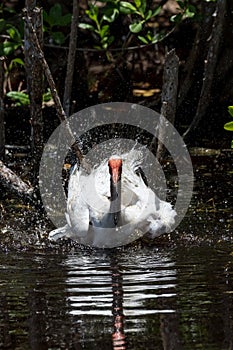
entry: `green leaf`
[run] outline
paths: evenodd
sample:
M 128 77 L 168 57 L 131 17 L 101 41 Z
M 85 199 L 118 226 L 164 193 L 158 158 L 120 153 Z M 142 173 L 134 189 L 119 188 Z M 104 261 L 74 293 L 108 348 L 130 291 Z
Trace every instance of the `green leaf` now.
M 152 9 L 151 11 L 150 9 L 146 15 L 145 19 L 146 21 L 149 20 L 152 16 Z
M 53 40 L 56 44 L 61 45 L 65 42 L 65 37 L 63 33 L 61 32 L 53 32 L 52 31 L 51 36 Z
M 229 131 L 233 131 L 233 122 L 231 122 L 233 121 L 229 122 L 224 125 L 224 129 Z
M 57 3 L 53 6 L 52 6 L 49 12 L 49 17 L 50 23 L 52 26 L 56 24 L 57 23 L 57 19 L 61 17 L 62 15 L 62 9 L 60 4 L 58 3 Z
M 196 15 L 195 14 L 194 12 L 191 12 L 187 9 L 184 14 L 184 17 L 187 18 L 192 18 Z
M 141 5 L 139 9 L 141 13 L 145 14 L 147 4 L 147 0 L 141 0 Z
M 161 9 L 161 6 L 159 6 L 153 11 L 152 12 L 152 16 L 150 17 L 155 17 L 156 16 L 160 13 Z
M 98 21 L 98 13 L 99 11 L 97 6 L 91 5 L 90 8 L 90 10 L 86 10 L 86 14 L 87 14 L 89 18 L 96 22 Z
M 106 37 L 107 33 L 108 35 L 109 29 L 109 25 L 104 25 L 101 29 L 99 33 L 100 37 L 102 38 Z
M 16 37 L 16 32 L 14 27 L 12 27 L 8 29 L 7 32 L 9 35 L 11 39 L 14 39 L 15 35 Z
M 13 53 L 20 45 L 20 44 L 8 41 L 7 41 L 3 43 L 3 54 L 7 56 Z
M 103 20 L 105 20 L 111 23 L 114 22 L 114 21 L 117 17 L 119 14 L 119 10 L 115 8 L 111 8 L 107 9 L 105 12 L 104 10 Z
M 193 18 L 195 16 L 196 12 L 196 8 L 192 5 L 188 5 L 187 8 L 184 13 L 185 18 Z
M 19 65 L 24 66 L 24 62 L 23 60 L 19 58 L 16 58 L 12 60 L 11 61 L 8 67 L 9 72 L 14 66 L 15 66 Z
M 138 39 L 141 40 L 144 44 L 148 44 L 149 43 L 147 39 L 145 37 L 139 36 L 138 35 Z
M 228 111 L 233 118 L 233 106 L 228 106 Z
M 179 14 L 171 16 L 171 19 L 170 17 L 171 22 L 180 23 L 182 19 L 182 15 L 180 12 Z
M 102 47 L 98 45 L 96 45 L 92 46 L 97 50 L 101 50 L 102 48 Z
M 18 30 L 18 29 L 13 26 L 9 25 L 6 26 L 10 28 L 8 29 L 7 30 L 8 35 L 9 33 L 10 38 L 16 42 L 22 42 L 21 36 Z
M 28 105 L 30 104 L 30 100 L 28 94 L 21 92 L 15 91 L 11 91 L 6 94 L 6 95 L 12 99 L 19 102 L 20 103 L 16 105 Z
M 151 43 L 155 44 L 156 43 L 162 40 L 165 36 L 165 34 L 160 33 L 155 35 L 151 38 Z
M 22 66 L 24 66 L 24 61 L 23 60 L 19 58 L 16 58 L 14 59 L 10 62 L 18 64 Z
M 101 38 L 101 42 L 102 44 L 107 43 L 108 43 L 108 36 L 105 36 Z
M 95 30 L 94 26 L 93 26 L 89 24 L 84 23 L 80 23 L 79 22 L 78 27 L 82 29 L 94 31 Z
M 108 45 L 108 43 L 106 42 L 104 43 L 102 43 L 102 47 L 103 49 L 107 49 Z
M 47 102 L 53 99 L 52 98 L 52 97 L 50 89 L 49 88 L 47 92 L 43 94 L 43 102 Z
M 134 23 L 129 26 L 130 31 L 133 33 L 139 33 L 142 29 L 142 23 L 144 22 L 137 22 L 139 23 Z
M 141 0 L 134 0 L 134 1 L 136 8 L 138 8 L 139 9 L 141 5 Z
M 128 14 L 137 13 L 137 11 L 136 7 L 131 4 L 131 3 L 123 1 L 120 1 L 119 6 L 119 11 L 124 14 Z
M 71 16 L 72 18 L 71 14 L 67 13 L 69 14 L 63 15 L 65 16 L 60 17 L 58 23 L 55 25 L 60 26 L 66 26 L 71 23 Z
M 61 5 L 57 3 L 50 9 L 49 14 L 44 10 L 43 12 L 43 16 L 44 22 L 48 23 L 50 28 L 51 28 L 54 26 L 65 26 L 71 23 L 71 14 L 69 13 L 63 16 L 62 14 L 62 10 Z
M 133 10 L 133 12 L 129 9 L 119 6 L 119 12 L 124 15 L 127 15 L 135 13 L 134 12 Z

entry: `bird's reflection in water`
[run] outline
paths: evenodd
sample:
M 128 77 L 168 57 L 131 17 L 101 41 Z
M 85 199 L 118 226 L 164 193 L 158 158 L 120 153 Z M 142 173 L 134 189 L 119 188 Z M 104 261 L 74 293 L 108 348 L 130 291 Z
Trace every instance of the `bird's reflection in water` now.
M 123 301 L 123 279 L 122 274 L 118 265 L 117 259 L 113 256 L 111 260 L 112 287 L 113 300 L 112 304 L 113 322 L 113 332 L 112 336 L 113 348 L 115 350 L 126 350 L 126 340 L 124 332 L 124 324 Z
M 78 337 L 83 346 L 95 342 L 95 346 L 111 346 L 115 350 L 125 350 L 132 346 L 132 342 L 135 346 L 140 345 L 144 340 L 146 345 L 149 337 L 151 342 L 161 342 L 164 350 L 181 349 L 179 330 L 179 319 L 176 310 L 176 269 L 175 264 L 168 253 L 163 253 L 146 251 L 126 252 L 116 249 L 102 250 L 90 256 L 69 256 L 64 263 L 66 267 L 66 290 L 68 294 L 69 314 L 74 317 L 73 321 L 78 327 Z

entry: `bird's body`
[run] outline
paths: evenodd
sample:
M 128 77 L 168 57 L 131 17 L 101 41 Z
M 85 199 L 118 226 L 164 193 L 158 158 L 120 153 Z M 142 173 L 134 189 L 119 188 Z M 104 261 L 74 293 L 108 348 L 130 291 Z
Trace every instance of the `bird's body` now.
M 154 238 L 166 232 L 170 231 L 175 221 L 176 212 L 172 208 L 171 204 L 159 199 L 153 191 L 145 183 L 139 170 L 141 162 L 141 151 L 133 150 L 119 157 L 115 156 L 103 162 L 88 174 L 83 170 L 75 167 L 70 178 L 68 190 L 67 211 L 66 215 L 67 223 L 65 227 L 50 232 L 49 237 L 52 241 L 64 237 L 68 237 L 83 244 L 88 244 L 99 247 L 112 247 L 129 243 L 147 232 Z M 120 162 L 114 170 L 115 164 L 120 160 Z

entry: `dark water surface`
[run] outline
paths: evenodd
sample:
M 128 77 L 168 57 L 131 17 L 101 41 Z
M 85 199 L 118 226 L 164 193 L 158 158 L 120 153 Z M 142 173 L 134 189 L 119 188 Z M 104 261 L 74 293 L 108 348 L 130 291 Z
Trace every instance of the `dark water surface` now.
M 222 248 L 203 246 L 190 248 L 180 247 L 172 250 L 149 248 L 120 250 L 115 252 L 96 251 L 92 252 L 81 251 L 67 254 L 40 253 L 0 254 L 1 263 L 0 270 L 1 277 L 0 288 L 1 297 L 0 340 L 1 348 L 20 349 L 172 349 L 233 349 L 233 252 L 226 246 Z M 119 343 L 123 344 L 120 348 Z
M 20 209 L 6 212 L 1 225 L 1 235 L 18 242 L 13 249 L 9 249 L 9 242 L 2 239 L 0 257 L 0 349 L 99 349 L 126 349 L 191 350 L 195 349 L 212 350 L 233 350 L 233 258 L 232 161 L 232 155 L 223 155 L 193 158 L 195 177 L 195 186 L 189 211 L 181 224 L 167 242 L 150 246 L 143 244 L 110 251 L 81 249 L 77 247 L 67 249 L 50 247 L 45 245 L 35 250 L 35 240 L 30 243 L 33 249 L 28 249 L 32 228 L 32 218 L 29 212 Z

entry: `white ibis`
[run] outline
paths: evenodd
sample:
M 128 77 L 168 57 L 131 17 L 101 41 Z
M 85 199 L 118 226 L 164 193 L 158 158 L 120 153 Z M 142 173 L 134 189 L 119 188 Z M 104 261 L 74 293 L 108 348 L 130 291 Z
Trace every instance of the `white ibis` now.
M 152 239 L 170 231 L 175 221 L 176 212 L 172 207 L 170 203 L 160 200 L 148 185 L 140 166 L 142 162 L 140 151 L 134 149 L 127 153 L 120 156 L 114 155 L 93 169 L 90 174 L 85 173 L 81 168 L 75 167 L 70 177 L 68 189 L 67 211 L 66 215 L 67 223 L 64 227 L 51 231 L 49 235 L 49 240 L 56 240 L 60 238 L 67 237 L 77 241 L 83 244 L 88 244 L 100 247 L 112 247 L 128 243 L 147 232 L 149 233 Z

